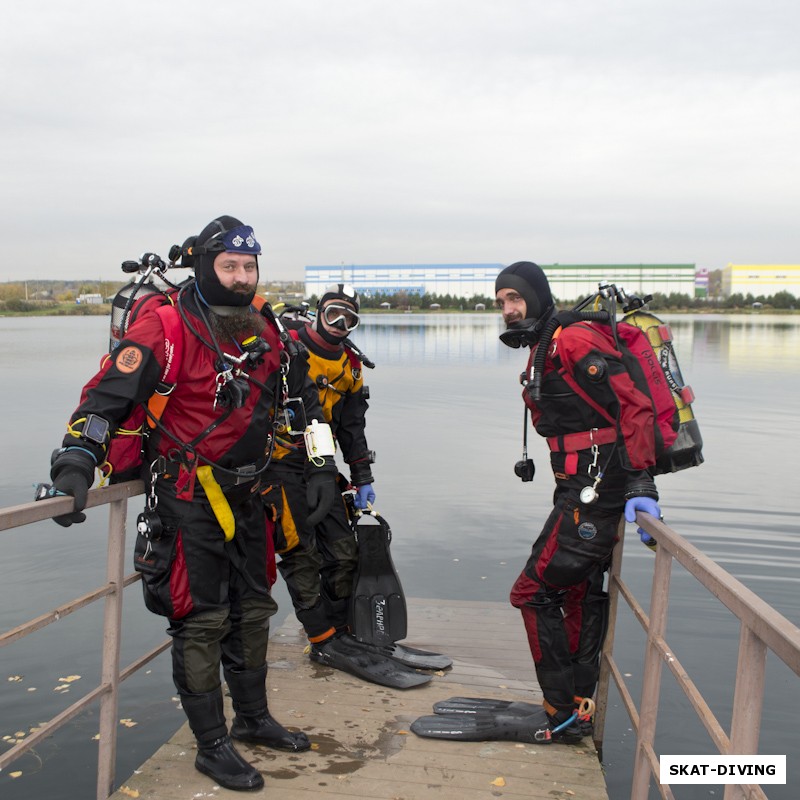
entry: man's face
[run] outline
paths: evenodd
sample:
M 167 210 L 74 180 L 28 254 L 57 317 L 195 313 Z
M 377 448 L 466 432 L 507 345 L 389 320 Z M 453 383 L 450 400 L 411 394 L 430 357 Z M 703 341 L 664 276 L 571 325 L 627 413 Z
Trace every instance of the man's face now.
M 496 306 L 501 312 L 504 320 L 507 326 L 515 322 L 519 322 L 526 318 L 527 314 L 526 302 L 520 294 L 514 289 L 505 288 L 497 291 L 496 296 Z
M 336 299 L 325 304 L 319 312 L 322 326 L 325 331 L 338 338 L 343 339 L 359 324 L 359 316 L 351 304 L 342 300 Z
M 214 264 L 214 269 L 221 285 L 225 288 L 234 292 L 244 294 L 251 294 L 256 290 L 258 279 L 258 267 L 255 255 L 243 253 L 222 252 L 215 257 Z

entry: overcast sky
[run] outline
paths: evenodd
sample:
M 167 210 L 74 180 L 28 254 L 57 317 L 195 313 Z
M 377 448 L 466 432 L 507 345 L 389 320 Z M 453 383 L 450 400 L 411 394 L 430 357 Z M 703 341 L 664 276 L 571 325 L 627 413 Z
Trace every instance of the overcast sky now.
M 539 261 L 543 263 L 693 263 L 713 270 L 732 263 L 800 263 L 800 2 L 784 0 L 320 0 L 207 2 L 203 0 L 27 0 L 5 8 L 0 36 L 0 162 L 2 169 L 0 280 L 66 278 L 123 279 L 119 263 L 149 250 L 165 253 L 220 214 L 235 215 L 254 228 L 263 248 L 262 278 L 302 279 L 304 265 Z

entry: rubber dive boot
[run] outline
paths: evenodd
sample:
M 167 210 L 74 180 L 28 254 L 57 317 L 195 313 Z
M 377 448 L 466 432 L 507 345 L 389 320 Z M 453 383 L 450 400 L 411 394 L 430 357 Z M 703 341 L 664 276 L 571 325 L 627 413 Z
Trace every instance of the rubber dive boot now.
M 198 741 L 198 752 L 195 763 L 196 769 L 211 778 L 221 786 L 236 791 L 253 791 L 263 788 L 264 780 L 261 774 L 245 760 L 235 747 L 228 734 L 221 738 L 208 743 L 202 744 Z
M 310 750 L 311 744 L 305 733 L 289 731 L 271 716 L 268 709 L 265 686 L 267 667 L 254 670 L 225 670 L 225 677 L 232 698 L 235 715 L 231 728 L 231 736 L 235 739 L 276 749 L 295 752 Z
M 221 786 L 236 791 L 251 791 L 261 789 L 264 785 L 263 777 L 253 766 L 248 763 L 236 749 L 228 734 L 224 713 L 221 686 L 217 691 L 201 694 L 180 694 L 181 701 L 191 728 L 197 740 L 198 751 L 195 766 L 198 771 L 208 776 Z
M 577 744 L 582 741 L 584 734 L 576 712 L 573 716 L 568 716 L 560 714 L 555 716 L 548 713 L 547 717 L 551 730 L 551 738 L 553 742 L 558 742 L 564 744 Z

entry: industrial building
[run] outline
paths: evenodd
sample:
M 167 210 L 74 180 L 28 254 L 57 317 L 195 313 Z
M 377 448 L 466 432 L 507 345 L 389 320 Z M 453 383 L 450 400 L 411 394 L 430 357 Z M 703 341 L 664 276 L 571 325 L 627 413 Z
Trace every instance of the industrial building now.
M 365 295 L 405 293 L 414 296 L 429 294 L 448 295 L 469 298 L 475 295 L 494 297 L 494 280 L 504 264 L 424 264 L 420 265 L 369 265 L 331 266 L 305 266 L 305 284 L 307 297 L 320 296 L 328 285 L 341 282 L 349 284 Z
M 728 264 L 722 271 L 722 295 L 726 297 L 737 294 L 769 297 L 780 292 L 787 292 L 796 297 L 800 297 L 800 265 L 742 265 Z
M 468 299 L 475 296 L 494 297 L 494 283 L 497 275 L 505 264 L 465 264 L 305 266 L 305 297 L 320 296 L 327 285 L 343 282 L 352 285 L 364 295 L 405 293 L 414 296 L 428 294 L 449 295 Z M 542 264 L 556 299 L 561 302 L 575 301 L 596 292 L 599 282 L 611 282 L 631 293 L 680 293 L 695 297 L 695 264 L 600 264 L 596 265 L 572 264 Z

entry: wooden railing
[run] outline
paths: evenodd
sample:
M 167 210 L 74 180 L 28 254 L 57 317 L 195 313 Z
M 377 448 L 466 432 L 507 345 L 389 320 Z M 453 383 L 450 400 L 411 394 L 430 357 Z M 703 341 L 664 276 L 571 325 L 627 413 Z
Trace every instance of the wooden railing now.
M 654 744 L 659 702 L 662 665 L 667 665 L 722 755 L 757 754 L 764 689 L 767 650 L 771 651 L 800 676 L 800 630 L 668 526 L 648 515 L 639 513 L 639 524 L 657 539 L 649 616 L 620 577 L 624 524 L 620 526 L 621 542 L 614 552 L 609 578 L 610 626 L 603 652 L 595 722 L 595 742 L 601 750 L 610 679 L 614 680 L 637 735 L 631 795 L 631 800 L 646 800 L 652 776 L 663 799 L 676 800 L 668 784 L 658 784 L 659 766 Z M 89 491 L 87 508 L 109 504 L 109 526 L 106 579 L 103 585 L 47 613 L 0 634 L 0 647 L 6 646 L 101 599 L 105 600 L 101 683 L 25 739 L 0 755 L 1 770 L 67 723 L 97 699 L 100 703 L 97 800 L 106 800 L 113 791 L 116 754 L 119 685 L 170 646 L 168 639 L 124 668 L 120 668 L 120 652 L 123 588 L 139 580 L 138 574 L 124 575 L 125 537 L 128 498 L 141 494 L 144 488 L 140 480 Z M 668 614 L 672 561 L 677 561 L 740 620 L 741 630 L 730 733 L 726 733 L 664 637 Z M 620 597 L 626 602 L 647 634 L 641 702 L 638 711 L 620 669 L 612 656 L 617 609 Z M 0 532 L 70 512 L 73 500 L 66 496 L 0 510 Z M 758 785 L 727 785 L 723 800 L 768 800 Z
M 107 553 L 106 583 L 51 611 L 0 634 L 0 647 L 6 646 L 71 614 L 99 600 L 104 600 L 103 646 L 100 684 L 30 735 L 0 755 L 0 770 L 4 768 L 52 734 L 96 701 L 100 701 L 97 783 L 97 800 L 106 800 L 113 791 L 116 756 L 119 685 L 169 647 L 170 640 L 165 641 L 123 669 L 120 668 L 120 649 L 123 588 L 139 580 L 139 574 L 124 575 L 125 533 L 128 498 L 143 493 L 141 480 L 89 491 L 87 508 L 109 504 L 109 529 Z M 0 532 L 69 512 L 73 504 L 72 497 L 59 497 L 0 510 Z
M 647 514 L 639 513 L 638 524 L 657 539 L 649 617 L 620 576 L 624 539 L 615 550 L 609 577 L 610 626 L 603 652 L 595 726 L 595 743 L 601 750 L 608 699 L 609 681 L 613 678 L 637 736 L 630 800 L 647 800 L 651 777 L 664 800 L 676 800 L 669 785 L 659 783 L 659 763 L 654 744 L 659 705 L 662 665 L 666 664 L 720 753 L 724 755 L 757 755 L 764 695 L 767 650 L 771 651 L 800 677 L 800 629 L 664 523 Z M 673 560 L 677 562 L 740 620 L 740 636 L 730 732 L 726 733 L 665 639 Z M 613 657 L 614 629 L 620 596 L 625 600 L 647 635 L 640 706 L 637 710 L 621 671 Z M 724 800 L 766 800 L 767 796 L 758 785 L 731 785 L 725 785 Z

